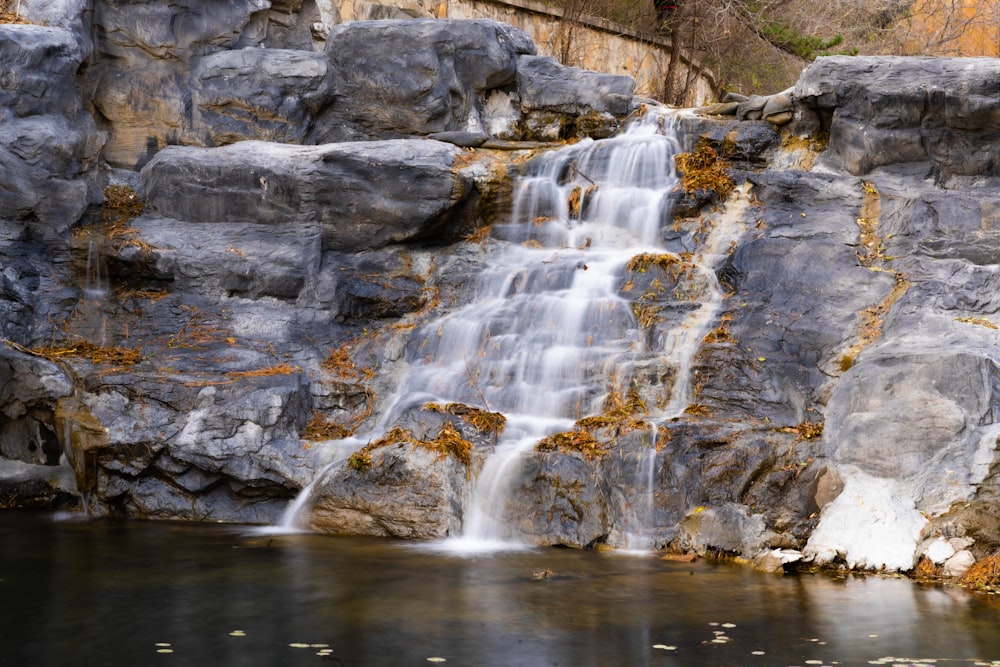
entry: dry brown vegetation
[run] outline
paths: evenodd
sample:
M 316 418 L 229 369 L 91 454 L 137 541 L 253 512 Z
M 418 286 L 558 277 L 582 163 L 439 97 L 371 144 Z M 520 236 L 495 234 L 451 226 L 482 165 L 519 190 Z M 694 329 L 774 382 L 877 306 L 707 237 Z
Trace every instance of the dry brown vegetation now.
M 962 586 L 978 591 L 994 593 L 1000 590 L 1000 551 L 981 559 L 972 565 L 961 578 L 959 582 Z
M 580 65 L 584 54 L 574 39 L 574 27 L 582 16 L 598 16 L 614 21 L 632 32 L 666 41 L 673 62 L 695 62 L 694 69 L 674 67 L 666 73 L 655 97 L 670 104 L 682 104 L 694 82 L 698 68 L 713 77 L 720 92 L 731 91 L 749 95 L 774 93 L 794 85 L 802 69 L 818 56 L 843 54 L 1000 56 L 1000 2 L 988 0 L 680 0 L 677 10 L 660 22 L 649 0 L 548 0 L 563 10 L 564 18 L 556 36 L 555 55 L 567 65 Z
M 411 431 L 398 427 L 394 427 L 381 438 L 366 445 L 348 458 L 348 466 L 358 472 L 365 472 L 374 465 L 372 454 L 377 449 L 405 442 L 409 442 L 418 447 L 433 451 L 441 458 L 449 456 L 453 457 L 465 466 L 469 466 L 471 462 L 472 446 L 470 442 L 464 439 L 452 423 L 447 421 L 442 424 L 434 438 L 428 440 L 417 438 Z
M 482 432 L 499 436 L 506 427 L 506 417 L 502 414 L 481 409 L 458 403 L 450 403 L 443 405 L 435 403 L 427 403 L 422 408 L 441 413 L 451 414 L 457 416 Z
M 65 357 L 83 359 L 95 364 L 116 367 L 128 367 L 133 366 L 142 360 L 142 353 L 140 349 L 98 345 L 85 341 L 74 343 L 35 348 L 31 350 L 35 354 L 52 360 Z
M 581 453 L 588 459 L 605 456 L 608 452 L 608 446 L 600 442 L 586 429 L 577 429 L 572 431 L 553 434 L 541 440 L 536 446 L 536 451 L 549 452 L 557 451 L 566 453 L 573 452 Z
M 321 364 L 322 369 L 331 373 L 344 380 L 353 381 L 364 379 L 369 379 L 375 375 L 374 369 L 358 367 L 353 360 L 351 354 L 351 348 L 359 342 L 355 340 L 344 344 L 332 351 Z
M 805 421 L 794 427 L 786 427 L 781 429 L 783 432 L 795 434 L 798 441 L 806 441 L 815 439 L 821 437 L 824 429 L 824 422 L 820 421 L 817 422 Z
M 705 190 L 717 193 L 720 199 L 725 200 L 736 186 L 729 170 L 729 165 L 707 142 L 701 141 L 694 152 L 677 154 L 674 159 L 681 179 L 681 186 L 685 192 L 692 193 Z
M 0 0 L 0 24 L 24 24 L 31 23 L 18 15 L 17 11 L 19 7 L 19 0 Z

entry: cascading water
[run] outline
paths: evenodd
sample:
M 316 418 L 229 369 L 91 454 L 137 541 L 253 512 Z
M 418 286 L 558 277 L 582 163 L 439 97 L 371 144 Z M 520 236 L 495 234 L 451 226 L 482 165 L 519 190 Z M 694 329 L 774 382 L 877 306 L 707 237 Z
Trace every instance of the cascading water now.
M 716 316 L 721 296 L 712 267 L 737 232 L 716 225 L 691 259 L 682 260 L 662 247 L 664 225 L 671 224 L 671 192 L 677 184 L 673 158 L 679 149 L 672 117 L 652 110 L 613 139 L 586 140 L 536 159 L 531 172 L 517 184 L 511 222 L 494 227 L 490 266 L 479 276 L 473 301 L 416 331 L 407 349 L 411 367 L 375 431 L 387 429 L 409 409 L 431 402 L 472 404 L 506 415 L 507 428 L 479 475 L 464 522 L 464 542 L 478 545 L 517 540 L 505 518 L 507 499 L 524 453 L 546 436 L 571 429 L 577 419 L 601 413 L 609 393 L 633 376 L 638 363 L 674 368 L 674 385 L 661 413 L 652 415 L 645 453 L 638 457 L 636 476 L 644 487 L 624 502 L 631 508 L 616 527 L 621 547 L 653 547 L 649 538 L 637 537 L 652 511 L 655 473 L 656 418 L 674 417 L 687 407 L 689 367 L 706 330 Z M 623 293 L 623 276 L 630 261 L 639 256 L 666 257 L 699 273 L 709 292 L 698 296 L 698 306 L 687 308 L 680 324 L 652 345 L 638 318 L 634 298 Z

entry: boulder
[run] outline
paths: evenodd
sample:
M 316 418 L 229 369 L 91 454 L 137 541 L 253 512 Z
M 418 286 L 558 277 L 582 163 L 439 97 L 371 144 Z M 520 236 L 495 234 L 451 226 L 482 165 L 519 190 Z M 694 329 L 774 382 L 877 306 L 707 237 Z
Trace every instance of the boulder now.
M 54 418 L 57 400 L 69 395 L 73 392 L 72 382 L 63 369 L 51 361 L 5 345 L 0 351 L 0 457 L 40 465 L 58 465 L 62 450 Z
M 367 463 L 355 463 L 353 459 L 347 459 L 325 476 L 315 488 L 309 524 L 312 529 L 330 533 L 418 539 L 436 539 L 460 534 L 464 508 L 468 498 L 469 482 L 467 466 L 456 458 L 409 442 L 398 443 L 374 448 Z
M 525 56 L 519 58 L 517 64 L 517 91 L 520 108 L 524 115 L 522 123 L 527 139 L 552 141 L 573 136 L 586 136 L 601 138 L 613 135 L 619 125 L 619 119 L 627 115 L 630 110 L 635 83 L 630 76 L 605 74 L 563 66 L 553 56 Z
M 805 70 L 794 90 L 795 101 L 818 118 L 818 123 L 830 131 L 829 159 L 853 174 L 864 175 L 881 166 L 915 163 L 927 163 L 942 183 L 954 177 L 995 177 L 1000 175 L 1000 143 L 994 141 L 1000 131 L 1000 99 L 997 94 L 1000 60 L 983 58 L 879 57 L 831 56 L 819 58 Z
M 164 146 L 187 141 L 198 142 L 205 130 L 192 131 L 191 70 L 197 59 L 220 51 L 258 46 L 266 36 L 268 0 L 180 0 L 155 0 L 151 2 L 98 2 L 95 8 L 95 62 L 84 74 L 84 84 L 93 106 L 107 124 L 109 135 L 104 157 L 113 167 L 139 168 Z
M 440 142 L 415 140 L 391 140 L 307 146 L 285 145 L 248 141 L 218 148 L 170 147 L 160 152 L 141 172 L 147 204 L 161 216 L 194 222 L 254 222 L 260 224 L 319 223 L 325 249 L 352 251 L 398 242 L 447 239 L 457 234 L 455 215 L 471 192 L 469 179 L 452 166 L 461 148 Z
M 83 410 L 76 420 L 91 419 L 104 426 L 107 439 L 87 455 L 97 467 L 86 481 L 93 513 L 157 518 L 276 523 L 289 499 L 308 482 L 314 463 L 297 438 L 311 408 L 306 383 L 300 373 L 234 373 L 199 382 L 196 377 L 133 374 L 109 375 L 86 389 Z
M 243 140 L 254 139 L 284 143 L 303 143 L 310 128 L 313 115 L 323 104 L 327 95 L 327 61 L 321 54 L 304 51 L 273 49 L 239 49 L 218 52 L 195 60 L 192 71 L 192 132 L 200 136 L 200 143 L 208 146 L 228 144 Z
M 0 75 L 0 218 L 30 221 L 40 237 L 58 237 L 80 219 L 89 205 L 100 201 L 98 158 L 104 139 L 90 115 L 84 112 L 76 87 L 76 74 L 83 57 L 74 36 L 68 30 L 34 25 L 0 25 L 0 61 L 6 64 Z
M 527 34 L 508 25 L 485 20 L 386 20 L 349 22 L 333 28 L 325 44 L 332 80 L 332 102 L 317 116 L 312 143 L 364 139 L 383 139 L 450 131 L 476 131 L 482 128 L 482 102 L 488 91 L 514 84 L 518 55 L 535 53 L 535 47 Z
M 121 279 L 143 278 L 169 282 L 174 290 L 253 298 L 269 296 L 281 299 L 297 299 L 309 277 L 317 272 L 321 259 L 321 230 L 316 222 L 278 226 L 255 223 L 193 223 L 145 215 L 131 224 L 137 235 L 137 243 L 123 245 L 110 257 L 115 259 L 111 269 Z

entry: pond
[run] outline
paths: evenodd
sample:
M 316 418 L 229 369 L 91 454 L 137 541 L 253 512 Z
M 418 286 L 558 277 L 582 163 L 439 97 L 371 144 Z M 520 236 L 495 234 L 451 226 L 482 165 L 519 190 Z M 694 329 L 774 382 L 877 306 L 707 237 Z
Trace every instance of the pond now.
M 912 664 L 919 661 L 1000 665 L 1000 606 L 994 598 L 971 595 L 962 589 L 915 584 L 907 579 L 869 576 L 766 575 L 732 563 L 663 561 L 658 556 L 542 548 L 470 556 L 406 542 L 308 535 L 262 535 L 249 528 L 217 525 L 105 520 L 72 520 L 66 517 L 8 511 L 0 514 L 0 666 L 183 666 L 410 665 L 521 666 L 818 665 Z

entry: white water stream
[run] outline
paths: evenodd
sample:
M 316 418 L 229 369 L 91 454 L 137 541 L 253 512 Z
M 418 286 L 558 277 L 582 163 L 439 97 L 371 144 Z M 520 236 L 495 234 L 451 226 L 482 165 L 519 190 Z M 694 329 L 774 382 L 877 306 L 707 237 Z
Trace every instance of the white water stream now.
M 523 455 L 549 434 L 570 430 L 577 419 L 601 413 L 606 395 L 632 377 L 637 361 L 673 367 L 675 380 L 665 410 L 650 416 L 649 450 L 637 458 L 637 475 L 646 487 L 627 503 L 633 507 L 617 529 L 626 548 L 649 548 L 653 543 L 641 533 L 654 505 L 656 423 L 683 413 L 690 400 L 690 365 L 706 332 L 713 325 L 722 297 L 713 269 L 743 229 L 739 224 L 714 224 L 690 261 L 708 289 L 667 337 L 664 349 L 651 349 L 622 286 L 628 260 L 642 253 L 669 254 L 662 246 L 663 228 L 672 223 L 669 194 L 677 185 L 673 158 L 679 149 L 671 117 L 652 110 L 617 137 L 600 141 L 586 140 L 540 157 L 516 187 L 512 221 L 494 228 L 489 267 L 479 275 L 473 301 L 416 331 L 407 350 L 411 367 L 378 427 L 386 431 L 404 411 L 430 401 L 467 403 L 506 415 L 506 430 L 478 477 L 458 548 L 489 548 L 519 540 L 509 532 L 504 510 Z M 312 489 L 308 488 L 287 517 L 291 525 Z

